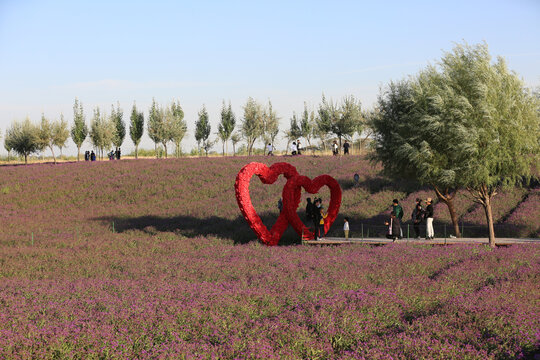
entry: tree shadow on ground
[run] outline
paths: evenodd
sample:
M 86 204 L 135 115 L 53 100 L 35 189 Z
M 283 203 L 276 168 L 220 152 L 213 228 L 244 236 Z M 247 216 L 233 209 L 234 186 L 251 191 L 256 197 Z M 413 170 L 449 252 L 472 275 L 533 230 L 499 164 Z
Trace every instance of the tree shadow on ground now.
M 421 186 L 418 182 L 409 180 L 394 180 L 381 176 L 369 176 L 356 183 L 353 178 L 341 178 L 337 179 L 340 186 L 343 191 L 355 188 L 361 188 L 372 194 L 385 190 L 402 191 L 400 192 L 410 193 L 418 190 Z
M 214 236 L 226 239 L 231 239 L 236 244 L 243 244 L 258 240 L 256 236 L 243 217 L 239 216 L 233 219 L 228 219 L 216 216 L 204 218 L 200 218 L 192 216 L 180 215 L 170 217 L 150 215 L 137 217 L 110 217 L 112 216 L 93 218 L 92 220 L 107 224 L 114 222 L 115 231 L 121 233 L 132 230 L 140 231 L 146 234 L 154 235 L 161 232 L 173 232 L 187 237 L 208 236 Z M 300 238 L 290 225 L 283 235 L 279 245 L 289 245 L 301 243 Z M 263 214 L 261 217 L 263 223 L 269 227 L 275 222 L 275 215 L 271 214 Z

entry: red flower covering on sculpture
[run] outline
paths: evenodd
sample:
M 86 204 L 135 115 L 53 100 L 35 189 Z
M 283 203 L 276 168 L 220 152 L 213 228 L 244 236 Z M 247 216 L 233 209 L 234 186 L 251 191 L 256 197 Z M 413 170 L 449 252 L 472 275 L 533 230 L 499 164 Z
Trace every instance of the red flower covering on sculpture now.
M 238 205 L 244 217 L 262 243 L 271 246 L 276 246 L 290 222 L 296 232 L 304 238 L 314 238 L 314 233 L 302 223 L 296 212 L 300 202 L 302 186 L 309 193 L 317 193 L 322 186 L 329 186 L 331 194 L 328 215 L 325 222 L 325 234 L 337 217 L 341 202 L 341 189 L 337 181 L 329 175 L 321 175 L 312 180 L 307 177 L 299 175 L 295 167 L 287 163 L 276 163 L 269 167 L 262 163 L 252 162 L 243 167 L 236 177 L 235 190 Z M 252 204 L 249 192 L 249 184 L 252 176 L 257 175 L 264 184 L 273 184 L 282 173 L 288 181 L 282 191 L 283 209 L 276 222 L 269 231 L 263 223 Z
M 257 175 L 264 184 L 273 184 L 282 173 L 288 180 L 298 175 L 296 168 L 288 163 L 276 163 L 269 167 L 262 163 L 252 162 L 243 167 L 238 174 L 236 178 L 235 187 L 236 198 L 240 209 L 244 217 L 262 243 L 270 246 L 274 246 L 278 244 L 280 239 L 287 227 L 289 223 L 284 211 L 281 212 L 276 222 L 272 227 L 270 231 L 268 230 L 255 210 L 252 204 L 249 192 L 249 186 L 250 180 L 253 175 Z
M 341 189 L 337 181 L 332 177 L 328 175 L 321 175 L 312 180 L 305 176 L 297 176 L 288 180 L 283 190 L 283 208 L 289 222 L 299 235 L 306 237 L 306 233 L 313 239 L 313 233 L 303 223 L 300 219 L 296 211 L 299 205 L 300 200 L 301 186 L 309 193 L 314 194 L 318 192 L 322 186 L 328 186 L 330 190 L 330 203 L 327 212 L 328 215 L 325 221 L 324 229 L 326 234 L 338 215 L 341 202 L 342 194 Z

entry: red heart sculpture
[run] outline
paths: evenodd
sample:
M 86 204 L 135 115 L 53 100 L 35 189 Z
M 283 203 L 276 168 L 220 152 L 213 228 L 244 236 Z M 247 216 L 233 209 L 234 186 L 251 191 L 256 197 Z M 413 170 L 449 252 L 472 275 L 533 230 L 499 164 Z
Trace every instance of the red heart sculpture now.
M 301 186 L 309 193 L 316 194 L 322 186 L 328 186 L 330 190 L 331 196 L 324 228 L 326 234 L 338 215 L 341 202 L 342 194 L 341 189 L 337 181 L 332 177 L 328 175 L 321 175 L 312 180 L 305 176 L 297 176 L 287 181 L 282 194 L 284 200 L 283 207 L 290 224 L 300 236 L 313 236 L 311 231 L 303 223 L 296 212 L 299 205 L 301 194 Z
M 276 163 L 269 167 L 261 163 L 252 162 L 243 167 L 237 175 L 235 185 L 235 191 L 238 204 L 244 217 L 257 236 L 264 244 L 272 246 L 277 245 L 280 239 L 287 227 L 289 222 L 284 211 L 281 212 L 276 222 L 269 231 L 264 224 L 252 205 L 249 192 L 249 186 L 250 180 L 253 175 L 257 175 L 264 184 L 273 184 L 282 173 L 288 180 L 298 175 L 296 168 L 288 163 Z M 300 196 L 300 189 L 298 189 L 298 199 Z

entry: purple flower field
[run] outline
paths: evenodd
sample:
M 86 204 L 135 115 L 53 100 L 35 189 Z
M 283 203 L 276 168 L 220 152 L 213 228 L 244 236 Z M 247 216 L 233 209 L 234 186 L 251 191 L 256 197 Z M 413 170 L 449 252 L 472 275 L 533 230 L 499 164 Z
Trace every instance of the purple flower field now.
M 259 245 L 240 215 L 234 197 L 234 176 L 247 161 L 268 161 L 264 158 L 230 158 L 151 160 L 0 167 L 0 358 L 19 359 L 180 359 L 423 359 L 532 359 L 540 347 L 540 246 L 524 245 L 493 249 L 477 245 L 438 247 L 398 244 L 376 247 L 363 246 L 313 247 L 291 245 L 271 248 Z M 289 161 L 310 178 L 325 172 L 337 178 L 344 190 L 341 216 L 349 216 L 354 222 L 382 220 L 394 196 L 402 200 L 408 217 L 408 203 L 418 196 L 435 196 L 427 189 L 419 189 L 410 184 L 395 185 L 376 174 L 378 170 L 357 157 L 343 158 L 319 157 L 273 158 L 269 161 Z M 500 219 L 515 226 L 523 237 L 538 231 L 538 190 L 527 191 Z M 254 205 L 268 225 L 277 217 L 277 200 L 284 181 L 266 187 L 254 178 L 251 192 Z M 294 244 L 297 235 L 288 230 L 283 243 Z M 360 174 L 360 186 L 354 186 L 352 174 Z M 333 226 L 338 232 L 342 217 Z

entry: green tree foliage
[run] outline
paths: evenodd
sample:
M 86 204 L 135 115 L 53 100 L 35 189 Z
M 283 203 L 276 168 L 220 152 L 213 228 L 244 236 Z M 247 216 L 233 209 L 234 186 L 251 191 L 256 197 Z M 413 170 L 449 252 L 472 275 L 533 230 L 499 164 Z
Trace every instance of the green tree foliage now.
M 211 146 L 211 142 L 208 141 L 211 129 L 211 126 L 209 122 L 209 118 L 208 113 L 204 105 L 198 114 L 198 119 L 195 124 L 195 138 L 197 142 L 199 154 L 200 154 L 201 142 L 206 154 L 208 156 L 208 151 Z
M 253 147 L 255 142 L 263 133 L 263 122 L 262 118 L 263 113 L 261 105 L 254 100 L 253 98 L 249 97 L 244 108 L 244 118 L 240 130 L 242 137 L 247 141 L 248 154 L 252 156 Z
M 112 145 L 113 138 L 115 130 L 115 124 L 103 114 L 101 114 L 98 106 L 94 110 L 94 114 L 91 122 L 89 135 L 93 145 L 99 152 L 100 158 L 103 160 L 104 150 Z
M 232 110 L 231 103 L 226 107 L 224 100 L 223 102 L 221 112 L 221 120 L 218 126 L 218 131 L 217 133 L 218 137 L 222 142 L 222 153 L 224 156 L 226 151 L 228 152 L 227 146 L 227 142 L 231 136 L 234 130 L 236 123 L 236 119 L 234 114 Z
M 166 112 L 166 125 L 169 129 L 170 139 L 175 145 L 175 154 L 178 158 L 181 154 L 181 142 L 185 136 L 187 132 L 187 125 L 184 119 L 184 112 L 179 102 L 173 101 L 170 107 Z
M 269 100 L 267 107 L 263 110 L 262 119 L 262 125 L 263 127 L 261 136 L 264 144 L 270 143 L 273 145 L 277 136 L 279 132 L 279 119 L 275 110 L 273 110 L 272 104 Z
M 342 138 L 346 136 L 351 138 L 358 129 L 362 119 L 361 105 L 359 101 L 355 99 L 353 95 L 344 97 L 340 105 L 336 104 L 331 100 L 327 101 L 324 95 L 318 110 L 318 117 L 316 121 L 319 134 L 334 134 L 338 137 L 340 149 L 342 144 Z
M 62 148 L 67 140 L 69 133 L 67 129 L 67 124 L 63 118 L 63 114 L 61 117 L 61 120 L 59 121 L 52 122 L 47 119 L 43 113 L 40 125 L 38 134 L 39 140 L 40 150 L 47 148 L 49 148 L 53 157 L 54 162 L 56 165 L 56 157 L 54 151 L 54 146 Z
M 531 165 L 539 163 L 540 125 L 538 114 L 538 101 L 525 89 L 521 80 L 513 73 L 508 70 L 502 57 L 492 64 L 486 44 L 471 46 L 466 44 L 456 46 L 452 52 L 445 53 L 438 68 L 431 66 L 420 72 L 417 77 L 389 85 L 384 93 L 379 96 L 379 116 L 374 117 L 373 124 L 376 133 L 374 159 L 383 163 L 387 172 L 399 176 L 413 177 L 423 183 L 432 185 L 440 199 L 448 205 L 453 220 L 451 204 L 455 189 L 466 188 L 477 202 L 484 206 L 490 237 L 490 245 L 494 247 L 495 239 L 491 209 L 491 201 L 502 186 L 518 184 L 531 175 Z
M 301 117 L 300 122 L 300 127 L 301 137 L 304 137 L 308 143 L 308 147 L 312 148 L 313 153 L 313 149 L 311 145 L 311 141 L 313 137 L 314 133 L 315 119 L 315 115 L 314 111 L 309 112 L 306 103 L 304 103 L 304 110 Z
M 13 149 L 12 149 L 11 145 L 7 139 L 7 130 L 6 133 L 4 140 L 4 147 L 8 154 L 8 163 L 10 160 L 10 154 Z
M 302 136 L 302 131 L 299 124 L 298 118 L 295 112 L 293 112 L 293 116 L 290 119 L 290 128 L 285 133 L 286 136 L 288 141 L 287 140 L 287 145 L 286 152 L 287 150 L 288 152 L 291 141 L 295 141 Z
M 118 101 L 116 109 L 112 105 L 110 119 L 113 126 L 113 130 L 112 143 L 115 147 L 120 148 L 125 138 L 126 133 L 126 129 L 125 124 L 123 120 L 123 112 L 120 106 Z
M 85 122 L 85 117 L 84 115 L 82 103 L 80 103 L 76 97 L 73 108 L 74 114 L 74 123 L 71 129 L 71 137 L 74 143 L 76 144 L 78 152 L 77 153 L 77 160 L 80 161 L 80 149 L 88 134 L 88 128 Z
M 67 123 L 64 118 L 63 113 L 60 116 L 60 121 L 54 123 L 53 132 L 53 145 L 58 147 L 60 150 L 60 155 L 62 155 L 62 150 L 65 146 L 65 144 L 70 134 Z
M 150 138 L 155 144 L 156 156 L 157 158 L 157 144 L 162 142 L 163 138 L 164 118 L 164 113 L 162 109 L 161 109 L 153 98 L 151 107 L 149 111 L 149 117 L 147 126 L 148 134 Z
M 130 137 L 133 142 L 135 146 L 135 158 L 138 158 L 138 147 L 140 143 L 144 130 L 144 115 L 142 112 L 138 112 L 135 103 L 132 108 L 130 119 Z
M 32 153 L 40 151 L 41 145 L 39 135 L 40 130 L 39 127 L 32 124 L 27 117 L 23 122 L 14 122 L 11 127 L 6 131 L 5 145 L 6 149 L 11 149 L 25 158 L 25 164 L 27 164 L 28 156 Z
M 231 140 L 233 147 L 233 156 L 235 156 L 236 152 L 236 144 L 240 142 L 242 137 L 239 133 L 233 133 L 231 136 Z

